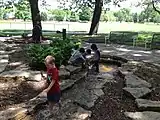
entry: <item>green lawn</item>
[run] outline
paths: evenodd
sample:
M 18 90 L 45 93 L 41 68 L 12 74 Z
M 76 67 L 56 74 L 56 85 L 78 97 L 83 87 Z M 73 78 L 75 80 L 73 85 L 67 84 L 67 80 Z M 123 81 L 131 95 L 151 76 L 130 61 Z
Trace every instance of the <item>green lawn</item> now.
M 152 34 L 158 32 L 160 32 L 160 25 L 154 24 L 150 24 L 126 23 L 107 23 L 101 22 L 99 26 L 99 35 L 89 36 L 83 34 L 75 35 L 67 35 L 73 39 L 80 40 L 86 40 L 91 37 L 94 38 L 98 40 L 100 39 L 104 39 L 104 35 L 105 36 L 111 31 L 129 31 L 138 32 L 138 40 L 137 45 L 139 46 L 143 46 L 144 48 L 144 41 L 147 40 L 151 40 L 152 38 Z M 17 28 L 15 25 L 16 28 L 12 29 L 4 29 L 3 27 L 8 24 L 10 23 L 8 22 L 4 22 L 0 21 L 0 36 L 20 36 L 24 33 L 26 33 L 30 34 L 31 32 L 31 30 L 27 30 L 21 29 L 19 29 L 24 27 Z M 50 38 L 62 37 L 62 35 L 60 34 L 56 34 L 52 28 L 53 27 L 51 27 L 54 23 L 48 22 L 50 23 L 44 22 L 42 23 L 43 31 L 43 35 Z M 70 31 L 88 31 L 90 27 L 90 23 L 81 23 L 72 22 L 68 23 L 63 23 L 65 26 L 65 24 L 69 24 Z M 22 22 L 16 22 L 15 24 L 19 25 L 20 26 L 24 23 Z M 160 41 L 160 37 L 155 37 L 156 41 Z M 115 37 L 117 38 L 121 38 L 120 34 Z M 30 24 L 32 29 L 32 24 L 28 22 L 27 24 Z M 125 43 L 132 45 L 132 41 L 131 43 Z M 127 37 L 126 37 L 122 39 L 124 40 L 125 38 L 128 39 Z M 57 24 L 61 24 L 61 21 L 60 23 L 56 23 Z

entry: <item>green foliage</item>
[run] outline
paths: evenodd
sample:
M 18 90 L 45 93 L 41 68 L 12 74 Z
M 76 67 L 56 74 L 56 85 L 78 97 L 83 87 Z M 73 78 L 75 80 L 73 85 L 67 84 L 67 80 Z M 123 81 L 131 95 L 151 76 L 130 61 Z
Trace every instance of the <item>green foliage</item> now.
M 79 19 L 82 21 L 90 21 L 91 17 L 91 11 L 89 7 L 83 7 L 82 6 L 81 11 L 79 14 Z
M 74 12 L 72 12 L 70 17 L 70 21 L 73 22 L 77 22 L 79 20 L 79 16 Z
M 41 20 L 43 21 L 47 21 L 48 19 L 47 13 L 45 12 L 41 12 Z
M 44 61 L 45 57 L 48 55 L 53 55 L 55 57 L 56 61 L 56 66 L 58 66 L 58 67 L 63 64 L 67 64 L 67 62 L 69 59 L 71 55 L 72 49 L 73 48 L 74 48 L 76 44 L 72 41 L 69 39 L 67 39 L 64 41 L 60 39 L 55 39 L 57 40 L 53 40 L 49 46 L 47 45 L 34 44 L 29 46 L 27 50 L 28 56 L 30 60 L 29 62 L 30 67 L 38 69 L 43 69 L 45 68 Z
M 116 21 L 116 17 L 115 17 L 113 12 L 112 11 L 108 11 L 104 12 L 103 10 L 101 17 L 101 19 L 99 20 L 103 21 L 107 21 L 105 22 L 110 21 Z
M 132 18 L 131 15 L 130 10 L 126 8 L 124 8 L 120 9 L 117 13 L 116 11 L 114 14 L 117 19 L 117 21 L 123 22 L 122 21 L 128 22 L 132 22 Z
M 55 10 L 51 10 L 49 11 L 51 15 L 52 14 L 54 16 L 55 20 L 59 21 L 63 21 L 66 14 L 64 10 L 61 10 L 57 9 Z
M 23 19 L 24 21 L 28 19 L 31 19 L 31 14 L 29 2 L 26 0 L 19 0 L 18 3 L 15 4 L 16 10 L 15 17 L 18 19 Z

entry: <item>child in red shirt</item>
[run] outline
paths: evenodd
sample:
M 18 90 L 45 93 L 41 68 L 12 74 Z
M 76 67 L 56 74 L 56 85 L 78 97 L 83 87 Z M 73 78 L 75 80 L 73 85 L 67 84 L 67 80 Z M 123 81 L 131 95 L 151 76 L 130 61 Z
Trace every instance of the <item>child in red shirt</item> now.
M 59 72 L 55 65 L 55 58 L 51 56 L 47 56 L 45 59 L 45 64 L 47 68 L 47 78 L 48 88 L 43 91 L 47 93 L 47 100 L 48 98 L 50 112 L 52 113 L 53 108 L 55 104 L 58 104 L 60 108 L 60 104 L 59 102 L 61 95 L 60 87 L 59 82 Z

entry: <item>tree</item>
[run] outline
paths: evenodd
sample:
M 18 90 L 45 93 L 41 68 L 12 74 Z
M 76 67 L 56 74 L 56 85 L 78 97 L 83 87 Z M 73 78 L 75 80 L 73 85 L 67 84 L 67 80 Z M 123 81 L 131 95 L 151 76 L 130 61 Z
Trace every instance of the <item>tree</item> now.
M 25 21 L 27 19 L 31 19 L 31 14 L 29 2 L 26 0 L 19 0 L 15 5 L 16 9 L 15 16 L 15 18 L 19 19 L 23 19 Z
M 102 0 L 95 0 L 95 5 L 94 12 L 91 25 L 89 33 L 89 35 L 92 35 L 98 32 L 99 23 L 101 15 L 102 10 L 103 2 Z
M 83 7 L 82 6 L 81 11 L 79 14 L 79 19 L 82 21 L 90 21 L 91 17 L 91 11 L 89 7 Z
M 38 5 L 38 0 L 28 0 L 30 4 L 31 11 L 32 19 L 33 27 L 37 25 L 38 24 L 42 29 L 41 22 L 40 13 Z
M 136 23 L 138 22 L 138 15 L 139 14 L 135 13 L 133 15 L 133 22 Z
M 123 1 L 125 0 L 70 0 L 71 3 L 70 8 L 71 9 L 75 10 L 75 11 L 80 9 L 82 6 L 85 7 L 90 7 L 92 10 L 94 7 L 93 18 L 92 16 L 92 21 L 90 29 L 89 34 L 90 35 L 94 34 L 98 32 L 99 23 L 102 11 L 102 8 L 103 4 L 108 4 L 109 2 L 113 2 L 114 4 L 119 6 L 118 3 Z M 64 3 L 68 2 L 68 0 L 58 0 L 59 2 Z

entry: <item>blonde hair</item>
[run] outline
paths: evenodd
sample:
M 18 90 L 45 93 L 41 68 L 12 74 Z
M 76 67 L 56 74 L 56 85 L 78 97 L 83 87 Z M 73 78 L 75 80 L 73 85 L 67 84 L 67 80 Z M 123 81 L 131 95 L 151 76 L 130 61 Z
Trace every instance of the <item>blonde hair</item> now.
M 55 63 L 55 58 L 53 56 L 49 55 L 45 58 L 45 62 L 49 63 L 47 64 L 51 64 Z

